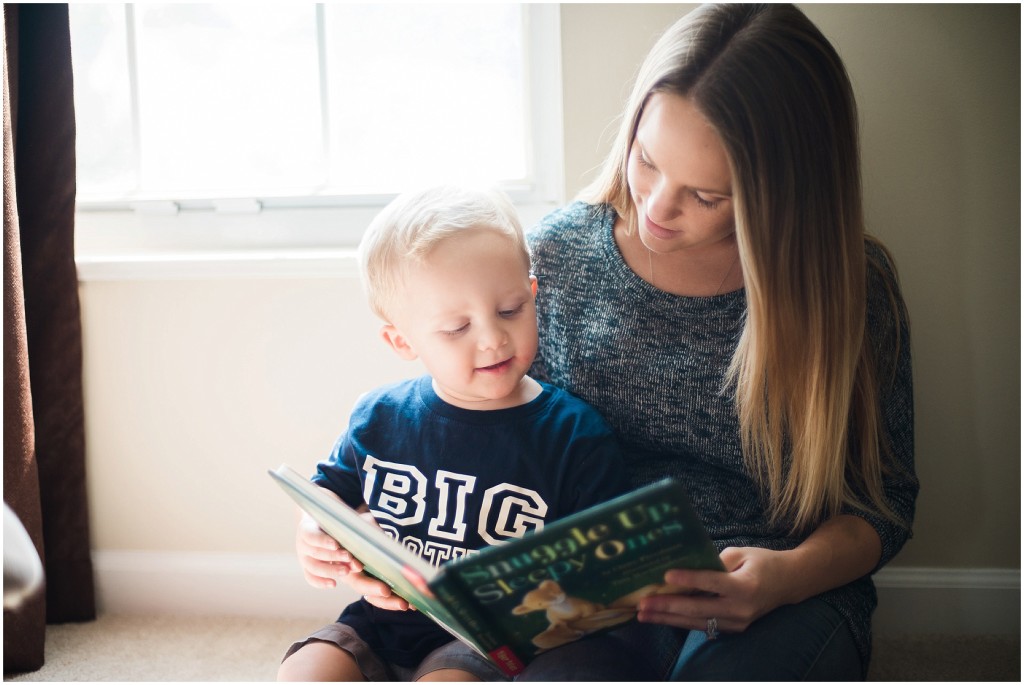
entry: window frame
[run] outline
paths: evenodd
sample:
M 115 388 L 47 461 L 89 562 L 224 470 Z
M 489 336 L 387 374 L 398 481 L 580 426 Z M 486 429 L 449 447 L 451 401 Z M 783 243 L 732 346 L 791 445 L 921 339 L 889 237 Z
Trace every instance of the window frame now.
M 143 197 L 112 201 L 77 201 L 76 206 L 76 256 L 80 280 L 276 275 L 325 276 L 354 273 L 354 249 L 371 218 L 395 195 L 319 195 L 288 197 Z M 527 182 L 502 185 L 519 210 L 526 227 L 562 203 L 564 174 L 561 97 L 560 12 L 557 4 L 525 3 L 524 8 L 527 93 Z M 322 23 L 322 6 L 318 6 L 318 17 Z

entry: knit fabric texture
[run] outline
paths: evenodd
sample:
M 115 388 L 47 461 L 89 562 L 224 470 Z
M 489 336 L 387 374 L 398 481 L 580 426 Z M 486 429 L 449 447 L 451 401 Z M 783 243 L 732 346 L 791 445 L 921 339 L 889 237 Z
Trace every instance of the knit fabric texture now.
M 767 515 L 766 497 L 744 464 L 733 394 L 726 388 L 725 376 L 744 324 L 746 301 L 743 290 L 707 297 L 681 297 L 661 291 L 638 276 L 626 264 L 614 240 L 615 211 L 609 206 L 575 202 L 546 217 L 528 236 L 539 285 L 537 303 L 541 343 L 533 374 L 570 391 L 596 407 L 616 431 L 623 446 L 632 487 L 636 487 L 670 475 L 687 486 L 693 505 L 719 549 L 731 546 L 788 550 L 798 546 L 807 535 L 792 535 L 788 520 L 772 525 Z M 896 290 L 900 319 L 896 321 L 880 274 L 869 270 L 867 327 L 879 368 L 883 420 L 892 460 L 884 483 L 888 506 L 906 525 L 897 524 L 869 509 L 849 508 L 845 513 L 860 515 L 875 527 L 882 542 L 881 567 L 897 553 L 909 536 L 918 484 L 913 465 L 913 401 L 909 334 L 903 301 Z M 870 575 L 821 596 L 847 619 L 867 669 L 871 645 L 870 622 L 877 601 Z

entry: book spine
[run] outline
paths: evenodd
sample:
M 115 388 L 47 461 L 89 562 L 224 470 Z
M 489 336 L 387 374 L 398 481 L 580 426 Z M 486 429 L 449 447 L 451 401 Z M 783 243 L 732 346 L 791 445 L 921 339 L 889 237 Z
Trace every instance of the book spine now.
M 455 574 L 443 573 L 430 584 L 435 595 L 448 610 L 476 640 L 479 646 L 505 675 L 515 676 L 523 671 L 525 664 L 512 648 L 510 643 L 504 636 L 486 617 L 468 595 L 467 591 Z

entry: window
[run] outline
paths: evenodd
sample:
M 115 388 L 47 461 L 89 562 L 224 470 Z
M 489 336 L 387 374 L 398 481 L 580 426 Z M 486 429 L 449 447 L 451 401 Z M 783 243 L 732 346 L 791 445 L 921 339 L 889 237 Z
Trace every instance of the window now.
M 79 244 L 93 251 L 157 248 L 351 245 L 376 209 L 401 190 L 429 183 L 466 180 L 500 185 L 521 205 L 557 203 L 560 170 L 559 109 L 557 6 L 512 4 L 217 4 L 70 4 L 78 132 Z

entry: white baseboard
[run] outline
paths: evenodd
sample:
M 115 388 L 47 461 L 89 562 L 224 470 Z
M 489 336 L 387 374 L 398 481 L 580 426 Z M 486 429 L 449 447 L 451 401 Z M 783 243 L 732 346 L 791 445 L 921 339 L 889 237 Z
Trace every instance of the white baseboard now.
M 236 554 L 102 551 L 93 550 L 93 560 L 98 609 L 102 613 L 252 616 L 275 616 L 291 618 L 318 618 L 327 623 L 338 615 L 341 609 L 354 599 L 355 595 L 344 585 L 332 590 L 319 590 L 307 585 L 294 555 L 246 555 Z
M 873 622 L 875 635 L 924 634 L 943 633 L 969 635 L 989 634 L 1020 635 L 1021 617 L 1020 569 L 961 569 L 894 567 L 883 569 L 874 577 L 879 599 Z
M 103 613 L 271 616 L 331 620 L 354 596 L 346 586 L 333 590 L 318 590 L 306 585 L 294 556 L 150 552 L 98 551 L 93 554 L 99 609 Z M 1021 634 L 1020 569 L 893 568 L 882 569 L 875 577 L 880 603 L 873 620 L 876 635 L 919 634 Z

